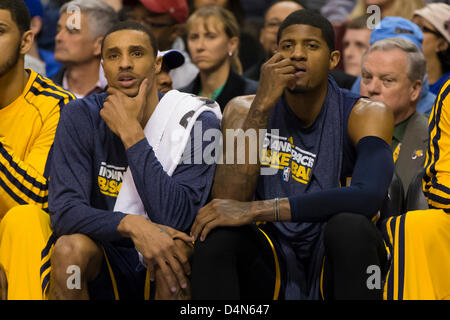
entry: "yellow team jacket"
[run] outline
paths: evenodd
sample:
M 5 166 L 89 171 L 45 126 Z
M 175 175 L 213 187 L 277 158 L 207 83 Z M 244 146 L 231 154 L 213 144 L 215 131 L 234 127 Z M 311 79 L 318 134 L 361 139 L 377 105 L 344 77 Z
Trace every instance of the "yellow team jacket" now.
M 28 204 L 34 204 L 44 209 L 48 209 L 48 185 L 44 173 L 48 155 L 53 142 L 62 106 L 76 97 L 69 92 L 56 85 L 50 80 L 31 70 L 26 70 L 31 74 L 22 94 L 13 102 L 0 110 L 0 221 L 8 210 L 17 205 Z
M 423 190 L 430 206 L 434 208 L 445 209 L 450 209 L 450 93 L 450 79 L 442 87 L 436 99 L 429 121 L 429 133 L 430 135 L 428 151 L 426 156 L 425 169 L 425 173 L 423 181 Z
M 389 218 L 385 224 L 385 234 L 392 258 L 390 268 L 385 283 L 384 298 L 390 300 L 409 300 L 413 299 L 432 300 L 450 299 L 450 279 L 449 275 L 450 265 L 450 80 L 448 80 L 441 89 L 435 101 L 429 120 L 429 144 L 426 156 L 425 173 L 423 180 L 423 189 L 429 205 L 430 209 L 410 211 L 402 215 Z

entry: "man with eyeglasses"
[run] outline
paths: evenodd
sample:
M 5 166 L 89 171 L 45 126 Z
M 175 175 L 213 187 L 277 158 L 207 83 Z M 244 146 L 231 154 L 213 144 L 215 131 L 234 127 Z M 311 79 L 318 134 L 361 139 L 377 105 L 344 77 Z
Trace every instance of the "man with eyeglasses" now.
M 301 2 L 294 0 L 280 0 L 282 1 L 277 1 L 268 8 L 264 17 L 264 25 L 260 32 L 260 36 L 259 40 L 265 52 L 264 58 L 246 71 L 244 75 L 254 80 L 259 80 L 260 75 L 260 71 L 262 64 L 275 54 L 277 49 L 277 33 L 280 26 L 284 19 L 291 13 L 300 9 L 304 9 L 304 6 L 299 3 Z
M 196 66 L 192 63 L 186 50 L 185 45 L 180 36 L 181 27 L 186 21 L 189 15 L 189 10 L 186 0 L 123 0 L 123 8 L 120 14 L 121 20 L 133 20 L 141 23 L 151 29 L 158 43 L 159 49 L 162 51 L 173 49 L 180 51 L 184 55 L 185 63 L 181 66 L 170 71 L 169 74 L 172 80 L 174 89 L 178 89 L 187 85 L 194 79 L 198 72 Z

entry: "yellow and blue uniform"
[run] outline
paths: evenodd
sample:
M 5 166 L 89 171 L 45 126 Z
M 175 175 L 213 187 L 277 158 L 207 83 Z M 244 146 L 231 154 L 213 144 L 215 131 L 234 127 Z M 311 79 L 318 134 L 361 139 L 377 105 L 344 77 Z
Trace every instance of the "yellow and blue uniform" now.
M 48 239 L 50 228 L 49 216 L 45 212 L 48 208 L 48 189 L 46 164 L 53 142 L 60 115 L 60 109 L 74 97 L 71 93 L 56 85 L 50 80 L 31 70 L 27 70 L 29 78 L 22 94 L 15 99 L 11 104 L 0 109 L 0 263 L 4 266 L 8 281 L 8 299 L 40 299 L 39 273 L 31 270 L 39 270 L 40 262 L 40 253 Z
M 171 176 L 167 175 L 147 139 L 143 139 L 126 149 L 118 136 L 113 133 L 99 114 L 107 97 L 106 92 L 73 101 L 62 112 L 54 143 L 54 152 L 51 162 L 49 189 L 49 209 L 54 235 L 48 242 L 42 253 L 42 266 L 36 269 L 41 275 L 41 284 L 44 295 L 48 293 L 51 269 L 52 244 L 57 237 L 79 233 L 89 237 L 104 249 L 105 258 L 102 264 L 100 273 L 97 278 L 88 283 L 90 299 L 138 299 L 150 297 L 149 288 L 149 278 L 146 283 L 146 269 L 139 261 L 138 254 L 130 238 L 124 238 L 117 230 L 120 221 L 125 217 L 126 213 L 114 210 L 115 205 L 127 166 L 133 173 L 135 185 L 150 220 L 183 231 L 188 231 L 198 211 L 207 201 L 214 177 L 215 165 L 194 162 L 194 156 L 202 155 L 209 142 L 193 143 L 198 127 L 202 133 L 210 129 L 219 130 L 220 122 L 212 112 L 204 112 L 197 119 L 199 125 L 191 130 L 190 151 L 183 155 L 183 159 Z
M 28 204 L 35 204 L 44 209 L 48 209 L 48 191 L 47 180 L 44 173 L 48 155 L 53 142 L 56 129 L 59 120 L 60 110 L 63 105 L 74 98 L 72 94 L 58 87 L 49 80 L 30 70 L 30 76 L 23 93 L 10 104 L 0 110 L 0 219 L 5 215 L 8 210 L 17 205 Z
M 445 83 L 436 99 L 429 121 L 429 144 L 426 156 L 423 190 L 428 202 L 430 210 L 423 210 L 411 211 L 406 214 L 388 219 L 385 225 L 385 233 L 392 256 L 391 266 L 385 284 L 384 299 L 428 299 L 433 300 L 450 299 L 450 279 L 449 275 L 450 265 L 450 147 L 450 80 Z

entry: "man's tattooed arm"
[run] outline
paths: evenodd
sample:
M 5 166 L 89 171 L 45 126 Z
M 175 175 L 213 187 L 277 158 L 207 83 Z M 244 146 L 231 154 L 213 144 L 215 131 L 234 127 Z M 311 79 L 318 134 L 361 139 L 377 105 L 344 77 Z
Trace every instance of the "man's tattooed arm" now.
M 217 165 L 212 193 L 212 198 L 227 199 L 232 199 L 240 201 L 252 201 L 255 190 L 260 170 L 259 156 L 260 152 L 260 146 L 258 145 L 254 148 L 255 141 L 249 141 L 254 135 L 245 135 L 247 130 L 255 131 L 257 140 L 256 145 L 261 140 L 259 136 L 261 129 L 266 129 L 269 116 L 272 109 L 266 108 L 256 101 L 253 95 L 234 98 L 226 107 L 222 123 L 223 145 L 223 164 Z M 227 145 L 231 145 L 226 139 L 233 139 L 232 149 L 227 149 Z M 239 140 L 245 141 L 245 148 L 239 148 Z M 227 161 L 230 157 L 226 154 L 233 152 L 232 164 Z M 238 162 L 238 158 L 243 156 L 245 152 L 244 164 Z M 257 154 L 249 154 L 256 150 Z M 257 159 L 251 162 L 250 159 Z

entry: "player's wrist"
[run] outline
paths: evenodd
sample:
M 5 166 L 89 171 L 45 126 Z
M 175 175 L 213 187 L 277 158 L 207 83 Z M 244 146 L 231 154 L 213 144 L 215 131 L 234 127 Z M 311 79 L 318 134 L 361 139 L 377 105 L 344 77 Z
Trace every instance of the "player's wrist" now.
M 120 137 L 124 145 L 126 150 L 127 150 L 135 144 L 145 138 L 145 135 L 142 128 L 138 122 L 131 124 L 123 128 L 119 134 Z
M 260 201 L 255 201 L 253 206 L 251 210 L 253 217 L 253 222 L 264 221 L 270 222 L 287 221 L 291 221 L 291 215 L 289 202 L 288 198 L 277 198 L 275 199 L 266 200 Z
M 273 200 L 263 200 L 261 201 L 254 201 L 252 207 L 250 211 L 250 213 L 252 216 L 253 222 L 266 221 L 270 222 L 271 221 L 275 221 L 273 220 L 274 214 L 274 209 Z
M 130 214 L 126 214 L 124 218 L 122 219 L 117 228 L 118 232 L 124 237 L 133 239 L 138 228 L 135 228 L 136 224 L 140 225 L 143 223 L 140 221 L 142 217 L 135 215 Z

